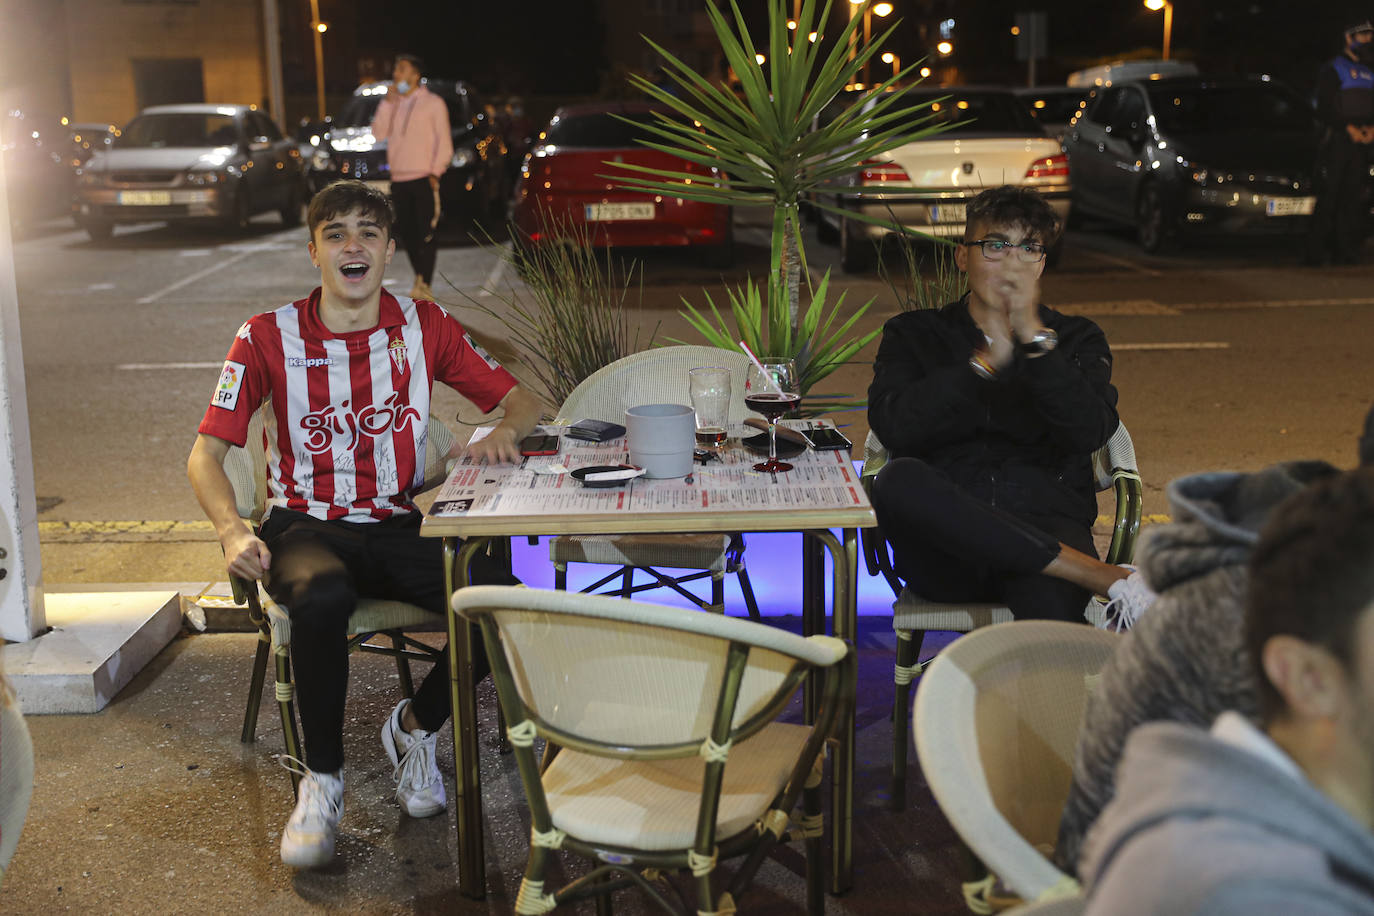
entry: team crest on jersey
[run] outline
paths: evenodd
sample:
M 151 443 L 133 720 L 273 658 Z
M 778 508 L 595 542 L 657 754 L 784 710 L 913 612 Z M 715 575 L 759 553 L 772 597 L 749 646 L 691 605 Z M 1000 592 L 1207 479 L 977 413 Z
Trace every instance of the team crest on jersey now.
M 235 410 L 242 384 L 245 365 L 234 361 L 226 360 L 218 383 L 212 399 L 212 405 L 231 411 Z
M 397 337 L 390 341 L 388 348 L 389 355 L 395 366 L 398 373 L 404 373 L 406 370 L 407 358 L 407 347 L 403 338 Z
M 474 351 L 487 365 L 491 370 L 501 369 L 501 364 L 488 354 L 481 346 L 477 344 L 469 334 L 465 332 L 463 336 L 465 340 Z

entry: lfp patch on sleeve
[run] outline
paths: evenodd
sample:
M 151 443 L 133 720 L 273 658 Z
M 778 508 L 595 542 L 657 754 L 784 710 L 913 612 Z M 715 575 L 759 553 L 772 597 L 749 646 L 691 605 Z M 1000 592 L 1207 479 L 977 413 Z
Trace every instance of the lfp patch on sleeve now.
M 469 334 L 465 332 L 463 336 L 467 343 L 474 351 L 487 365 L 490 369 L 494 370 L 502 368 L 500 363 L 488 354 L 481 346 L 477 344 Z
M 235 410 L 242 384 L 246 365 L 230 360 L 226 360 L 212 399 L 212 405 L 230 411 Z

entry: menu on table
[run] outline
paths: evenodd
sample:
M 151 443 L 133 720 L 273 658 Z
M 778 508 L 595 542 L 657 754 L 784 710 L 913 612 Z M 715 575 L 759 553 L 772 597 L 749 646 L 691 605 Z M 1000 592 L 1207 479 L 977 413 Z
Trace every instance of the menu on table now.
M 726 512 L 806 508 L 821 509 L 866 507 L 868 502 L 848 451 L 807 451 L 788 459 L 795 469 L 775 475 L 752 470 L 761 457 L 732 438 L 718 459 L 694 464 L 690 477 L 667 479 L 635 478 L 623 484 L 605 488 L 587 487 L 567 472 L 580 468 L 630 463 L 625 437 L 601 443 L 581 441 L 562 436 L 558 455 L 525 457 L 520 465 L 474 464 L 465 456 L 456 464 L 441 487 L 427 515 L 434 517 L 484 517 L 550 514 L 620 514 L 687 511 Z M 487 433 L 485 428 L 474 435 L 474 441 Z

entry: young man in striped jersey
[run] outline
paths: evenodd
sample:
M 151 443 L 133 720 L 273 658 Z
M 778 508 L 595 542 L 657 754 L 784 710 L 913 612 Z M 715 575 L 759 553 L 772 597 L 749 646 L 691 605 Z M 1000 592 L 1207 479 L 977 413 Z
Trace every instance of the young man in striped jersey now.
M 233 574 L 264 581 L 271 595 L 290 613 L 293 635 L 291 644 L 307 771 L 281 841 L 282 861 L 301 868 L 329 862 L 342 809 L 343 717 L 348 675 L 346 624 L 359 596 L 399 599 L 446 613 L 440 541 L 418 537 L 421 517 L 411 499 L 422 488 L 431 388 L 437 378 L 486 411 L 504 408 L 504 417 L 488 437 L 467 447 L 468 455 L 488 462 L 520 461 L 518 445 L 540 419 L 540 403 L 468 337 L 457 321 L 433 302 L 395 297 L 381 286 L 395 247 L 388 198 L 356 181 L 339 181 L 318 193 L 309 207 L 310 255 L 322 284 L 307 297 L 251 319 L 238 330 L 188 462 L 188 476 L 216 531 Z M 398 802 L 413 817 L 442 812 L 447 801 L 434 757 L 437 731 L 449 717 L 447 665 L 441 662 L 426 677 L 413 700 L 402 700 L 382 729 L 382 743 L 396 770 Z M 223 462 L 230 446 L 267 447 L 269 498 L 259 534 L 239 518 Z M 510 584 L 516 581 L 500 567 L 473 565 L 473 581 Z M 261 408 L 264 412 L 264 443 L 246 443 L 249 420 Z

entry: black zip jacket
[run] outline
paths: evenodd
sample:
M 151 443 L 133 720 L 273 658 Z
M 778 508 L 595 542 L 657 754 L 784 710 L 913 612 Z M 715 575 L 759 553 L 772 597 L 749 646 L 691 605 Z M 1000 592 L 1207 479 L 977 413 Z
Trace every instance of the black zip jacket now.
M 970 356 L 986 338 L 970 317 L 966 298 L 938 309 L 904 312 L 886 322 L 868 395 L 868 424 L 895 457 L 917 457 L 944 472 L 969 493 L 1025 519 L 1058 515 L 1091 526 L 1097 513 L 1090 454 L 1107 442 L 1118 426 L 1117 393 L 1110 381 L 1113 358 L 1102 330 L 1087 318 L 1067 316 L 1040 305 L 1041 324 L 1056 331 L 1059 346 L 1043 356 L 1028 358 L 1021 353 L 993 380 L 983 380 L 969 367 Z

